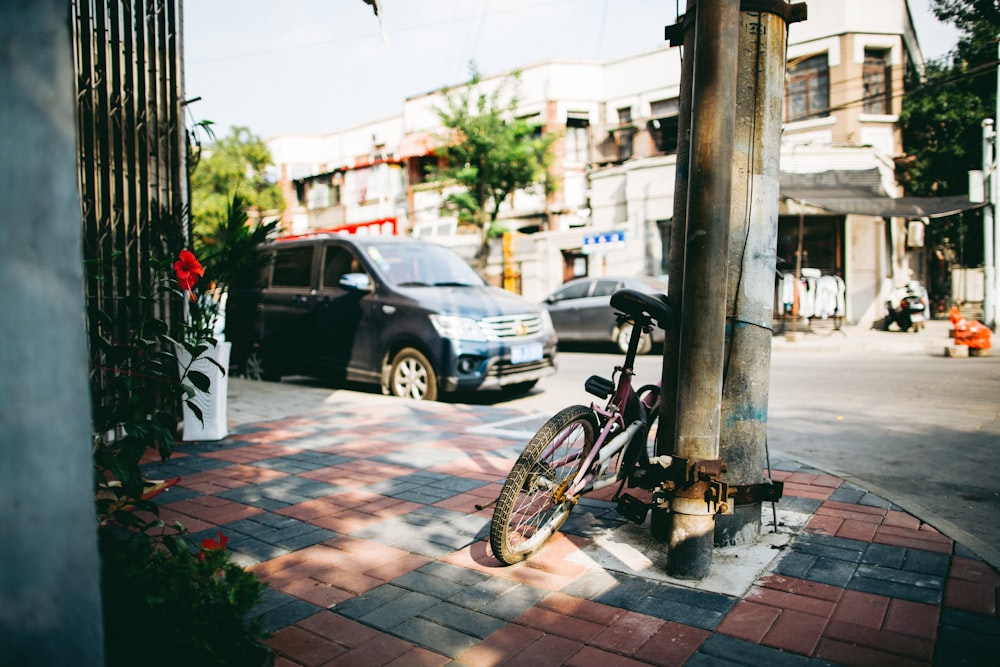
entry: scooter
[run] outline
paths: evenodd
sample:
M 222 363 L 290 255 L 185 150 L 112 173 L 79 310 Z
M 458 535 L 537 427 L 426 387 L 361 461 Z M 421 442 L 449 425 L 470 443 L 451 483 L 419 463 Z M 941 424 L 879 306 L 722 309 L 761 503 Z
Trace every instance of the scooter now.
M 887 331 L 894 322 L 903 333 L 909 331 L 911 327 L 918 333 L 924 327 L 928 312 L 929 302 L 927 292 L 918 281 L 911 281 L 902 287 L 896 288 L 890 293 L 889 301 L 887 302 L 888 314 L 885 325 Z

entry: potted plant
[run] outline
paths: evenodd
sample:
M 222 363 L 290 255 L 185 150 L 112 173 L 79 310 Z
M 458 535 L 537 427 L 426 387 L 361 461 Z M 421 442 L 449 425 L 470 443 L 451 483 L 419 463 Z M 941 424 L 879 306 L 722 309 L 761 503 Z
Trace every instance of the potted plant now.
M 207 380 L 208 390 L 187 396 L 184 405 L 184 440 L 218 440 L 228 435 L 227 420 L 228 371 L 230 366 L 231 344 L 225 340 L 225 308 L 229 287 L 252 283 L 261 269 L 256 251 L 257 246 L 266 241 L 278 225 L 277 221 L 249 226 L 245 199 L 237 192 L 232 197 L 225 220 L 207 234 L 196 239 L 197 256 L 189 251 L 182 251 L 174 267 L 179 287 L 189 295 L 190 316 L 188 342 L 177 351 L 182 370 L 195 371 L 192 382 Z

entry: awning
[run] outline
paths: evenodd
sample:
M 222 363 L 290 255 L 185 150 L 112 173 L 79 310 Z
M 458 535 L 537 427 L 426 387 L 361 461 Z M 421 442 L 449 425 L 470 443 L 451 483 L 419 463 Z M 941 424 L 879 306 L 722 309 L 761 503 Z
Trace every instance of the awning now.
M 834 170 L 815 173 L 781 173 L 779 191 L 781 198 L 809 204 L 835 214 L 911 218 L 940 218 L 983 207 L 984 203 L 970 202 L 967 195 L 942 197 L 913 197 L 893 198 L 886 195 L 881 186 L 880 175 L 877 169 L 862 170 Z
M 424 156 L 432 154 L 436 148 L 440 146 L 441 142 L 429 133 L 423 132 L 406 134 L 395 151 L 396 156 L 401 159 Z
M 983 207 L 984 203 L 970 202 L 966 195 L 934 198 L 909 197 L 897 198 L 870 195 L 864 196 L 829 196 L 829 193 L 782 188 L 779 194 L 784 198 L 802 202 L 827 210 L 832 213 L 846 215 L 850 214 L 883 217 L 920 218 L 940 218 Z

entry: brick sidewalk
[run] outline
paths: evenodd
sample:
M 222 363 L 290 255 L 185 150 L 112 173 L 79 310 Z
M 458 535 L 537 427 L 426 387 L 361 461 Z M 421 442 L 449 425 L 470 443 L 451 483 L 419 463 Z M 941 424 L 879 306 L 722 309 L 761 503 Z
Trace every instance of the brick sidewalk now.
M 316 408 L 301 416 L 241 426 L 222 442 L 182 444 L 167 465 L 145 464 L 147 478 L 181 478 L 178 484 L 156 498 L 164 520 L 185 524 L 194 542 L 222 530 L 237 561 L 251 568 L 270 586 L 260 607 L 279 666 L 362 665 L 636 665 L 767 664 L 920 665 L 997 664 L 993 646 L 1000 638 L 997 573 L 971 553 L 883 499 L 791 461 L 776 462 L 774 476 L 786 484 L 778 510 L 806 518 L 744 590 L 713 591 L 612 566 L 597 536 L 626 524 L 607 500 L 587 497 L 544 551 L 523 564 L 502 568 L 488 548 L 489 509 L 477 511 L 474 505 L 491 501 L 529 433 L 544 419 L 510 408 L 419 403 L 372 395 L 364 402 Z

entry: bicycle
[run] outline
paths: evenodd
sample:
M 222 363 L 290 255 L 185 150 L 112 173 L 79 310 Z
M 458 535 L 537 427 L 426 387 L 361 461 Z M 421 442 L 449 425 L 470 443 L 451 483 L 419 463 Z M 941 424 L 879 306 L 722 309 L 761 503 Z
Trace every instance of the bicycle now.
M 653 324 L 667 330 L 675 318 L 663 295 L 642 293 L 631 289 L 622 289 L 612 295 L 610 300 L 620 326 L 631 319 L 632 330 L 623 365 L 615 367 L 611 380 L 594 375 L 584 383 L 587 392 L 606 402 L 603 407 L 592 401 L 590 407 L 575 405 L 563 409 L 550 418 L 529 441 L 513 466 L 496 501 L 490 528 L 490 542 L 494 555 L 506 565 L 516 564 L 537 552 L 561 527 L 582 496 L 617 483 L 619 487 L 613 498 L 620 514 L 637 523 L 643 523 L 650 507 L 664 500 L 655 490 L 650 504 L 622 492 L 626 483 L 651 490 L 656 489 L 663 478 L 656 472 L 670 469 L 672 456 L 649 457 L 646 440 L 659 412 L 660 382 L 633 389 L 634 363 L 641 336 L 652 332 Z

